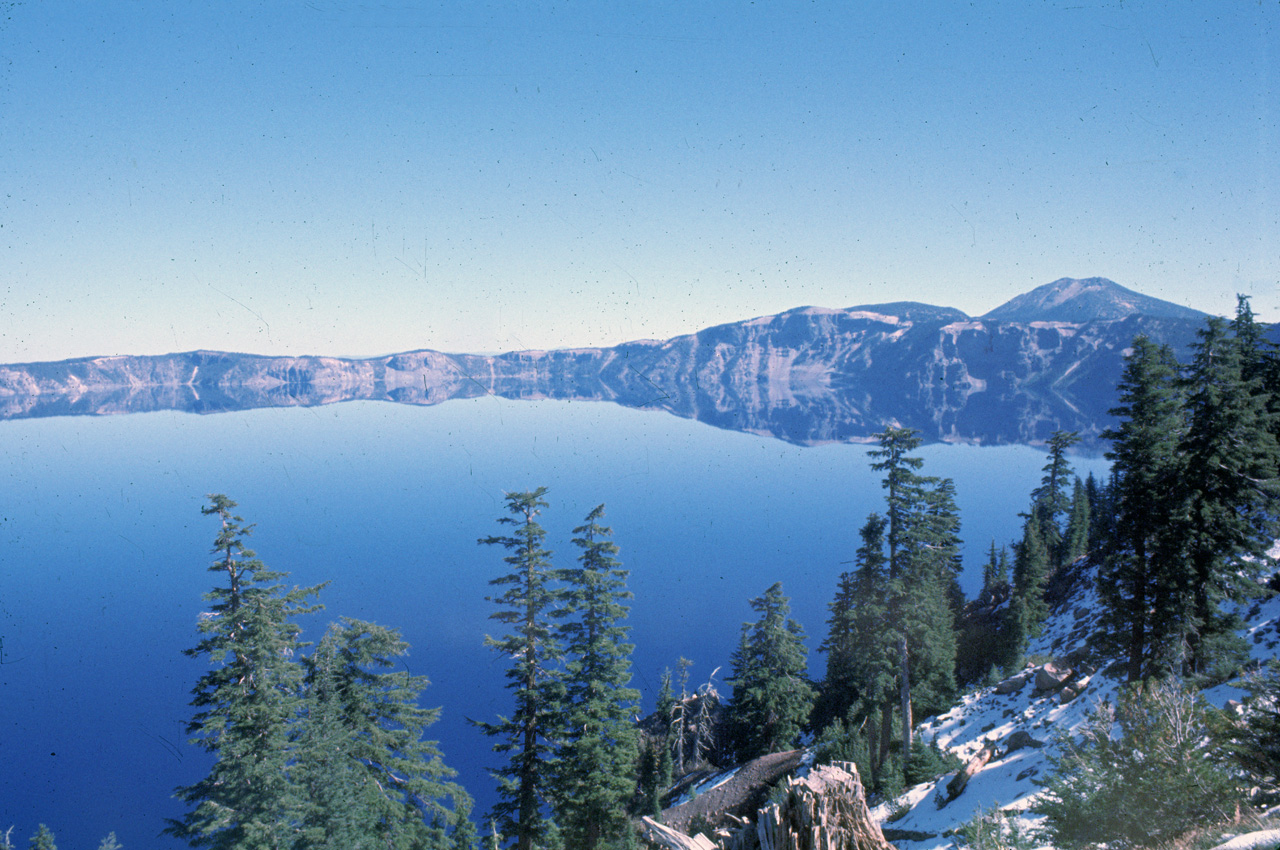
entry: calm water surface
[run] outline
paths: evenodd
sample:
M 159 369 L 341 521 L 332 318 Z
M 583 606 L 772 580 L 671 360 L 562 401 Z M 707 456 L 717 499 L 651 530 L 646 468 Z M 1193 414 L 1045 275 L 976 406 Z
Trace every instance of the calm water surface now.
M 129 850 L 179 846 L 158 835 L 166 818 L 180 815 L 171 790 L 201 777 L 208 758 L 186 743 L 189 691 L 204 667 L 180 652 L 194 643 L 216 523 L 199 512 L 206 493 L 226 492 L 255 529 L 251 542 L 261 559 L 303 585 L 333 580 L 321 597 L 328 610 L 305 621 L 307 639 L 317 639 L 328 619 L 351 615 L 399 628 L 413 647 L 407 667 L 432 679 L 423 701 L 445 711 L 432 733 L 483 811 L 494 799 L 484 766 L 496 763 L 485 740 L 464 720 L 509 712 L 500 663 L 481 644 L 490 625 L 487 581 L 502 572 L 502 552 L 475 542 L 499 530 L 504 491 L 550 487 L 542 522 L 562 564 L 576 556 L 569 533 L 601 501 L 632 580 L 636 683 L 651 708 L 661 670 L 683 655 L 694 660 L 693 682 L 723 677 L 751 598 L 781 579 L 813 648 L 820 642 L 837 575 L 849 567 L 866 514 L 882 508 L 882 492 L 862 446 L 836 445 L 805 448 L 653 412 L 582 402 L 517 402 L 483 398 L 426 408 L 361 402 L 309 409 L 269 409 L 204 417 L 178 413 L 0 422 L 0 810 L 0 831 L 12 824 L 19 847 L 43 820 L 57 832 L 61 847 L 94 847 L 112 829 Z M 926 473 L 954 478 L 964 523 L 967 592 L 974 593 L 988 545 L 1012 539 L 1045 457 L 1036 448 L 935 445 L 922 450 Z M 1078 474 L 1106 472 L 1102 459 L 1075 459 Z

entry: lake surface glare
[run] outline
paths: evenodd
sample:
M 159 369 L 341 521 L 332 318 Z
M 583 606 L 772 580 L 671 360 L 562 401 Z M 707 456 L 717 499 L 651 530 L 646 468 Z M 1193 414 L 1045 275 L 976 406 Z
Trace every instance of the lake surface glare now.
M 0 832 L 12 824 L 17 847 L 46 822 L 64 847 L 94 847 L 112 829 L 128 850 L 182 846 L 160 835 L 166 818 L 182 813 L 171 791 L 203 776 L 210 759 L 185 741 L 189 694 L 205 663 L 182 655 L 195 641 L 202 596 L 217 578 L 206 571 L 217 523 L 199 512 L 208 493 L 226 493 L 255 529 L 249 544 L 269 567 L 290 572 L 289 584 L 331 583 L 320 596 L 327 610 L 304 620 L 304 639 L 317 640 L 328 621 L 346 615 L 398 628 L 413 647 L 406 668 L 431 679 L 423 704 L 443 707 L 443 719 L 429 730 L 484 813 L 495 798 L 485 768 L 499 763 L 483 736 L 465 721 L 509 712 L 501 662 L 482 643 L 493 630 L 487 582 L 503 572 L 502 551 L 475 541 L 500 531 L 504 492 L 547 486 L 549 506 L 540 517 L 558 565 L 577 558 L 570 531 L 600 502 L 631 577 L 635 683 L 651 710 L 661 671 L 682 655 L 693 660 L 691 685 L 714 679 L 721 693 L 741 623 L 753 617 L 747 601 L 780 579 L 807 634 L 812 674 L 820 678 L 825 661 L 817 652 L 838 574 L 850 568 L 867 513 L 883 510 L 883 492 L 862 445 L 802 447 L 650 411 L 592 402 L 514 401 L 486 397 L 425 407 L 366 402 L 200 416 L 173 412 L 0 421 L 0 760 Z M 925 474 L 954 478 L 963 524 L 966 593 L 976 593 L 988 546 L 1013 539 L 1044 464 L 1044 451 L 1026 446 L 981 447 L 938 444 L 922 448 Z M 1106 476 L 1103 459 L 1072 457 L 1077 474 Z

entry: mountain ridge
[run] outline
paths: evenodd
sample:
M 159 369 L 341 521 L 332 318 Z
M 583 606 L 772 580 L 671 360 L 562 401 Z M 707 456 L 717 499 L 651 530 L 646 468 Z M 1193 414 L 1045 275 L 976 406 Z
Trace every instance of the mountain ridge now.
M 1121 286 L 1086 286 L 1046 307 L 1044 315 L 1079 296 L 1126 316 L 1116 319 L 1067 322 L 1045 318 L 1025 322 L 969 316 L 958 310 L 905 301 L 838 309 L 806 307 L 707 328 L 663 341 L 640 340 L 604 348 L 511 351 L 495 355 L 453 354 L 424 349 L 370 358 L 253 355 L 203 350 L 156 356 L 93 357 L 41 363 L 0 365 L 0 418 L 120 413 L 167 409 L 206 413 L 275 406 L 312 406 L 359 399 L 425 405 L 478 396 L 607 401 L 631 407 L 660 409 L 718 427 L 766 435 L 800 444 L 867 441 L 889 425 L 917 428 L 930 441 L 993 443 L 1038 442 L 1057 429 L 1080 431 L 1087 443 L 1107 427 L 1124 353 L 1138 332 L 1171 345 L 1180 356 L 1187 352 L 1201 320 L 1176 317 L 1177 305 L 1131 299 Z M 1176 314 L 1149 317 L 1136 309 Z

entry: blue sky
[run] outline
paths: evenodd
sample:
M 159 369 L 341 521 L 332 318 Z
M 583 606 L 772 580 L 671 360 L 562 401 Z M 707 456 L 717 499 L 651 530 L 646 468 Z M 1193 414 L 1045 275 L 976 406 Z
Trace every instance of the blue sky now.
M 0 6 L 0 363 L 207 348 L 267 353 L 369 355 L 416 348 L 474 352 L 595 345 L 689 333 L 702 327 L 810 304 L 833 307 L 907 299 L 953 306 L 977 316 L 1025 290 L 1063 276 L 1103 275 L 1138 291 L 1211 312 L 1230 313 L 1236 292 L 1250 293 L 1263 320 L 1280 321 L 1280 93 L 1276 93 L 1280 7 L 1278 2 L 1028 2 L 347 4 L 314 0 L 304 3 L 47 2 Z

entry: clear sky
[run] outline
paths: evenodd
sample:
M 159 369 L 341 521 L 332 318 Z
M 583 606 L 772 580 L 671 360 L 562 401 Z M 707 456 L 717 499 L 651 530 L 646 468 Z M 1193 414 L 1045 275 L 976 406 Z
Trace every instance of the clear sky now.
M 236 3 L 64 2 L 0 3 L 0 363 L 208 348 L 266 353 L 368 355 L 418 348 L 473 352 L 598 345 L 669 336 L 802 305 L 839 306 L 914 299 L 979 314 L 1056 277 L 1106 276 L 1132 289 L 1211 312 L 1230 313 L 1237 291 L 1251 294 L 1260 319 L 1280 321 L 1280 2 L 1178 2 L 1018 0 L 1011 2 L 342 3 L 329 1 Z

